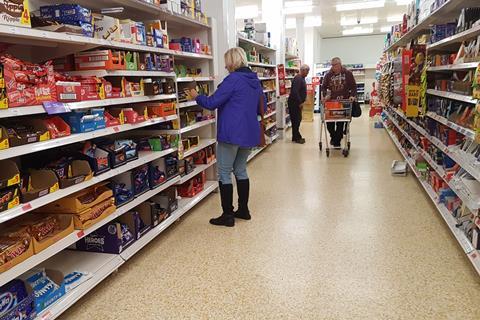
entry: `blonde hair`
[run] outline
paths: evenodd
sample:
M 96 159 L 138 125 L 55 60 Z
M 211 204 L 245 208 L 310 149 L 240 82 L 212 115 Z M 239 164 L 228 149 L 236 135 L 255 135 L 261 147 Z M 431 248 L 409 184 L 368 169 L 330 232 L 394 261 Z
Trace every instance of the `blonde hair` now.
M 226 69 L 230 72 L 234 72 L 237 68 L 244 67 L 248 66 L 248 62 L 245 51 L 242 48 L 238 47 L 237 47 L 227 50 L 224 55 Z

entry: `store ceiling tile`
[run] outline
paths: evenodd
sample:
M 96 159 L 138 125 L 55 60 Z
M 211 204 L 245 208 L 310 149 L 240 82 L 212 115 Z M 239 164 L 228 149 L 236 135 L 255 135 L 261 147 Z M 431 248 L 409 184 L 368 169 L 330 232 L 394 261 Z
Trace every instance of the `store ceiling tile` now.
M 380 34 L 385 33 L 386 27 L 398 23 L 399 17 L 402 17 L 404 12 L 406 12 L 406 1 L 402 0 L 386 0 L 382 1 L 372 0 L 312 0 L 307 4 L 313 6 L 312 13 L 307 13 L 288 15 L 287 18 L 314 16 L 320 16 L 322 22 L 320 27 L 316 27 L 319 31 L 322 37 L 340 37 L 345 29 L 351 29 L 355 24 L 345 22 L 358 21 L 358 25 L 364 28 L 373 28 L 373 34 Z M 260 21 L 261 17 L 262 0 L 236 0 L 236 6 L 257 5 L 260 11 L 260 15 L 256 19 Z M 354 4 L 352 5 L 345 8 L 353 7 L 358 4 L 363 5 L 372 2 L 371 8 L 358 10 L 337 11 L 337 5 L 343 5 Z M 302 6 L 306 1 L 292 0 L 288 0 L 290 6 L 296 1 Z M 268 1 L 270 5 L 275 1 L 267 0 L 262 1 Z M 375 23 L 368 23 L 371 21 L 378 21 Z M 384 2 L 383 7 L 380 2 Z M 345 9 L 344 5 L 340 8 Z M 344 25 L 342 26 L 342 20 Z

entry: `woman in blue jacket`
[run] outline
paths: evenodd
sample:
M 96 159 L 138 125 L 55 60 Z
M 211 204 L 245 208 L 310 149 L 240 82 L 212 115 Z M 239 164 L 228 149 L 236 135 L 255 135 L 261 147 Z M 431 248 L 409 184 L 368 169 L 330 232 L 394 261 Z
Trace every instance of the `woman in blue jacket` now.
M 249 179 L 246 168 L 247 160 L 252 148 L 258 146 L 261 141 L 261 127 L 257 117 L 260 112 L 261 99 L 265 99 L 262 87 L 256 74 L 249 68 L 245 52 L 242 48 L 232 48 L 227 51 L 224 56 L 226 68 L 230 73 L 218 87 L 215 93 L 210 96 L 198 95 L 194 89 L 189 92 L 190 96 L 195 99 L 198 105 L 209 110 L 218 110 L 217 129 L 217 138 L 218 142 L 217 153 L 218 173 L 222 208 L 223 212 L 221 216 L 210 220 L 210 224 L 234 227 L 234 218 L 250 220 L 251 218 L 248 206 L 249 192 Z M 231 175 L 232 171 L 236 177 L 238 197 L 238 210 L 234 213 L 233 202 L 233 188 Z

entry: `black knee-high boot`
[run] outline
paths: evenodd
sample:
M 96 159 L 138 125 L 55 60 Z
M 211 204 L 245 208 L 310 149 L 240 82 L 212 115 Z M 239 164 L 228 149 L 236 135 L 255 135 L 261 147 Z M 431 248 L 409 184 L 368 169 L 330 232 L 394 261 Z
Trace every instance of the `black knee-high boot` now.
M 233 202 L 233 184 L 223 184 L 220 182 L 219 184 L 221 200 L 221 204 L 223 212 L 221 216 L 210 220 L 210 223 L 214 225 L 232 227 L 234 226 Z
M 245 220 L 249 220 L 252 218 L 251 217 L 248 206 L 250 186 L 249 179 L 245 179 L 247 180 L 237 180 L 238 205 L 238 209 L 235 213 L 235 218 L 243 219 Z

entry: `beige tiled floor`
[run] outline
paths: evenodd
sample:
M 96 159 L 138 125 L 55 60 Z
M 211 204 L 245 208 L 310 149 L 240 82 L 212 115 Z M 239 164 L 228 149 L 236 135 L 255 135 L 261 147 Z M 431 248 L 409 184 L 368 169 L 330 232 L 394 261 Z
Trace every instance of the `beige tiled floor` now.
M 480 279 L 414 177 L 391 177 L 388 171 L 392 160 L 402 158 L 383 130 L 373 129 L 366 118 L 353 123 L 352 155 L 346 159 L 337 153 L 328 159 L 318 151 L 318 124 L 304 123 L 302 129 L 307 140 L 307 145 L 293 145 L 286 140 L 278 142 L 250 164 L 250 174 L 253 181 L 251 205 L 253 221 L 239 222 L 234 229 L 212 227 L 207 220 L 219 212 L 218 195 L 211 196 L 95 289 L 66 313 L 62 319 L 289 319 L 480 319 Z

